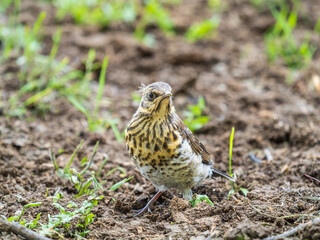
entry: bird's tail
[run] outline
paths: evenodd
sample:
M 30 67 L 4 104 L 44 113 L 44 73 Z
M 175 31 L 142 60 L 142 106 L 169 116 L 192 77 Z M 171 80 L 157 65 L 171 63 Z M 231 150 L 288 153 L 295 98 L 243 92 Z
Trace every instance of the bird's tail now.
M 231 181 L 234 182 L 236 182 L 236 180 L 232 177 L 227 174 L 220 171 L 214 168 L 210 168 L 212 169 L 212 176 L 214 177 L 218 177 L 218 176 L 226 178 Z

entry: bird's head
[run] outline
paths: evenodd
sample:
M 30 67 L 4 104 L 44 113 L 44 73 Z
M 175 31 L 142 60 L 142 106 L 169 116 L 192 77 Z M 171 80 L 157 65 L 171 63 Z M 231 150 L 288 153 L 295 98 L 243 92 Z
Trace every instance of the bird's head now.
M 138 112 L 144 114 L 154 117 L 162 117 L 167 115 L 174 111 L 174 107 L 172 101 L 172 97 L 171 88 L 169 84 L 162 82 L 157 82 L 144 86 L 144 84 L 141 88 L 142 96 Z

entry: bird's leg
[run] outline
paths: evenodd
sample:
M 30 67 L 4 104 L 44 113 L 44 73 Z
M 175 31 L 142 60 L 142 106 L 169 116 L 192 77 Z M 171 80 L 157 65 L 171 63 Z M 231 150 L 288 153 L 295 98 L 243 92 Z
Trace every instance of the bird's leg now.
M 189 201 L 192 200 L 193 194 L 191 189 L 188 189 L 184 191 L 183 194 L 183 198 Z
M 147 203 L 145 207 L 139 210 L 132 210 L 134 211 L 138 211 L 138 213 L 133 216 L 140 216 L 146 212 L 147 210 L 150 211 L 150 208 L 162 194 L 163 193 L 162 191 L 158 191 L 154 197 Z

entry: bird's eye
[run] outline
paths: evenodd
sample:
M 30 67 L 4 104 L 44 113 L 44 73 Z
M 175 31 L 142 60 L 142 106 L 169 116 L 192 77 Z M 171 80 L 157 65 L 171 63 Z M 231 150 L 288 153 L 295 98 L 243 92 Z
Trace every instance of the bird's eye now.
M 156 94 L 152 92 L 151 91 L 148 95 L 149 100 L 152 100 L 156 98 L 157 94 Z

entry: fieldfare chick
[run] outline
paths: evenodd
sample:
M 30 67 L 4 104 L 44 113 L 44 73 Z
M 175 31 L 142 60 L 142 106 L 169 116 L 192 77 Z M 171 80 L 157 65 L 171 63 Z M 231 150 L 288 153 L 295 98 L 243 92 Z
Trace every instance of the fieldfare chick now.
M 158 192 L 147 204 L 144 208 L 139 211 L 137 215 L 143 214 L 160 196 L 165 191 L 171 188 L 175 188 L 179 190 L 183 193 L 183 197 L 188 200 L 192 200 L 192 187 L 204 181 L 207 177 L 216 176 L 221 176 L 233 181 L 235 180 L 228 175 L 213 168 L 213 161 L 205 147 L 192 133 L 176 113 L 172 101 L 172 97 L 171 88 L 169 84 L 162 82 L 158 82 L 142 87 L 142 98 L 138 109 L 131 120 L 126 131 L 125 136 L 128 150 L 131 157 L 143 176 L 153 183 Z

